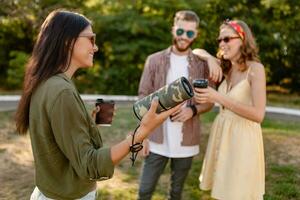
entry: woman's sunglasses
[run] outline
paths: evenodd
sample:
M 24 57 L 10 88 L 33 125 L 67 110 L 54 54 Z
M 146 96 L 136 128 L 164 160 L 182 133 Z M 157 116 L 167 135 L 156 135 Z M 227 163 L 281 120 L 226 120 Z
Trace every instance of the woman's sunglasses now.
M 88 38 L 93 46 L 96 45 L 96 34 L 92 33 L 94 34 L 82 34 L 78 36 L 80 37 L 84 37 Z
M 228 37 L 230 36 L 228 36 L 226 37 L 217 39 L 218 43 L 221 43 L 223 41 L 226 43 L 230 42 L 232 39 L 237 39 L 241 37 L 237 36 Z
M 177 28 L 179 29 L 176 29 L 176 35 L 178 36 L 182 36 L 185 32 L 187 36 L 189 39 L 190 39 L 194 37 L 195 33 L 195 32 L 191 30 L 187 30 L 187 31 L 181 28 Z

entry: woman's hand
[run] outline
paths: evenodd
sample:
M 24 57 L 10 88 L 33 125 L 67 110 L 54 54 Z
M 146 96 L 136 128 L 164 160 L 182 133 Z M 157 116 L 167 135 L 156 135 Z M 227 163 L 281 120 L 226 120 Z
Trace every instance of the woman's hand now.
M 142 140 L 147 136 L 157 127 L 165 121 L 171 114 L 180 109 L 183 104 L 183 103 L 180 104 L 166 111 L 157 114 L 156 111 L 158 104 L 158 98 L 154 98 L 151 103 L 151 107 L 150 108 L 145 115 L 144 115 L 140 124 L 140 128 L 138 130 L 140 136 L 141 134 L 141 138 Z
M 133 137 L 133 133 L 129 133 L 129 136 L 119 144 L 115 145 L 111 148 L 111 158 L 114 165 L 115 165 L 123 158 L 127 155 L 129 151 L 132 144 L 136 144 L 143 141 L 152 131 L 166 120 L 171 114 L 179 109 L 184 104 L 182 103 L 180 104 L 175 107 L 161 113 L 157 114 L 156 111 L 158 104 L 158 98 L 154 98 L 151 103 L 151 107 L 143 117 L 139 127 L 134 137 L 134 141 L 132 143 Z M 149 153 L 148 143 L 147 139 L 144 144 L 145 146 L 144 153 L 143 151 L 144 156 L 148 155 Z
M 96 115 L 100 110 L 100 106 L 97 106 L 93 108 L 91 112 L 91 115 L 94 121 L 95 121 L 96 117 Z
M 210 87 L 206 88 L 195 88 L 195 93 L 194 97 L 196 102 L 201 104 L 206 103 L 213 103 L 218 102 L 219 93 L 214 89 Z

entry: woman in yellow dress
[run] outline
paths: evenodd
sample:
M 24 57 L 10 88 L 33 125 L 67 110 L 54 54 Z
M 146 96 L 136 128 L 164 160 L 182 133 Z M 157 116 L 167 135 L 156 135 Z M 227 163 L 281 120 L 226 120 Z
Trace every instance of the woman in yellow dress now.
M 226 21 L 221 25 L 218 39 L 219 45 L 218 60 L 225 76 L 224 80 L 220 85 L 217 91 L 209 87 L 205 89 L 196 89 L 195 98 L 198 103 L 214 102 L 220 105 L 220 111 L 213 123 L 203 164 L 201 173 L 199 178 L 200 182 L 200 188 L 203 190 L 211 190 L 211 196 L 216 199 L 225 200 L 258 200 L 262 199 L 265 191 L 265 186 L 264 155 L 262 133 L 260 124 L 264 119 L 266 100 L 266 84 L 264 67 L 260 62 L 258 58 L 258 52 L 254 38 L 247 24 L 242 21 Z M 202 50 L 193 50 L 200 56 L 209 56 L 208 53 Z

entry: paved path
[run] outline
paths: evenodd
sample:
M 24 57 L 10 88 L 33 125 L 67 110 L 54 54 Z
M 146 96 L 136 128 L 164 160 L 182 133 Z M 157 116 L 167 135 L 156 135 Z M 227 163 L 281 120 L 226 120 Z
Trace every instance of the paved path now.
M 269 117 L 284 120 L 288 120 L 299 121 L 300 123 L 300 109 L 283 108 L 279 107 L 274 107 L 268 106 L 266 109 L 266 115 Z M 136 101 L 138 98 L 137 96 L 133 96 L 113 95 L 81 95 L 82 98 L 85 102 L 90 103 L 94 103 L 97 98 L 101 98 L 109 100 L 113 100 L 118 104 L 128 103 L 132 103 Z M 3 111 L 8 111 L 15 110 L 20 97 L 19 95 L 2 95 L 4 96 L 0 96 L 0 112 Z

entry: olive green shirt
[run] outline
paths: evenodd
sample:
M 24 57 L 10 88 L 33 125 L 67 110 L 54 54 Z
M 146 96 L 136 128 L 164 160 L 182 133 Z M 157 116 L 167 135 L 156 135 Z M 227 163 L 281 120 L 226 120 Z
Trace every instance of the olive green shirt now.
M 36 170 L 35 178 L 36 184 L 40 191 L 47 197 L 57 199 L 73 199 L 80 198 L 96 188 L 96 180 L 102 180 L 111 178 L 114 172 L 114 167 L 111 159 L 110 148 L 103 147 L 101 136 L 98 128 L 90 116 L 75 86 L 71 80 L 63 74 L 59 74 L 50 78 L 39 86 L 35 91 L 31 98 L 29 120 L 29 128 Z

